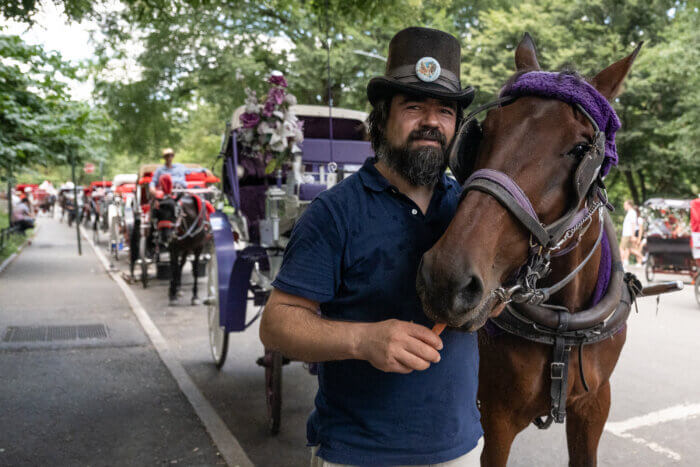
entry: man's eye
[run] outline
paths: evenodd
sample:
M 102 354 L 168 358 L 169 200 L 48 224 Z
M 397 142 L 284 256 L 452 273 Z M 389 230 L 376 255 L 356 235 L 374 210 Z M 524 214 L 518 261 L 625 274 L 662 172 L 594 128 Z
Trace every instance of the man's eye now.
M 574 147 L 568 154 L 569 155 L 577 159 L 582 159 L 589 150 L 590 150 L 591 146 L 589 143 L 580 143 L 575 146 Z
M 452 116 L 454 113 L 454 111 L 452 109 L 448 108 L 443 108 L 442 111 L 442 113 Z

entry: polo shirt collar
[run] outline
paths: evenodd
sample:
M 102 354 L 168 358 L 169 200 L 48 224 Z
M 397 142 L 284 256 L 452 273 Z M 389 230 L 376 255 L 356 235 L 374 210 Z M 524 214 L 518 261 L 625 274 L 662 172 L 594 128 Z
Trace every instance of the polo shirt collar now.
M 358 172 L 364 186 L 373 191 L 380 192 L 384 191 L 392 186 L 386 178 L 379 172 L 375 166 L 377 160 L 376 156 L 367 158 L 360 170 Z M 442 189 L 445 187 L 447 174 L 443 173 L 438 180 L 436 187 Z

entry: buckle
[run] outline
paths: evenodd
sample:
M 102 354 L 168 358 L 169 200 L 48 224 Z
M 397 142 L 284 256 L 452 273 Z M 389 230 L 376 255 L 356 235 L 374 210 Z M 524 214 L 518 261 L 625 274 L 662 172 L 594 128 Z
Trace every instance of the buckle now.
M 550 366 L 550 375 L 551 379 L 563 379 L 564 374 L 564 370 L 565 364 L 562 362 L 553 362 Z

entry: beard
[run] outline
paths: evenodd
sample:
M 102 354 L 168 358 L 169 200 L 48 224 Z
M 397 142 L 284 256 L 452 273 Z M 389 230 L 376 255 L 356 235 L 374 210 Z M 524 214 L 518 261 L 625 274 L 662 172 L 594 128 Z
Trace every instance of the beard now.
M 409 183 L 415 186 L 426 186 L 435 184 L 446 169 L 448 162 L 448 157 L 446 149 L 446 138 L 439 130 L 431 128 L 421 128 L 410 133 L 405 143 L 400 146 L 392 146 L 385 137 L 377 151 L 377 158 L 405 178 Z M 440 146 L 419 146 L 411 149 L 412 141 L 421 140 L 432 140 L 438 142 Z

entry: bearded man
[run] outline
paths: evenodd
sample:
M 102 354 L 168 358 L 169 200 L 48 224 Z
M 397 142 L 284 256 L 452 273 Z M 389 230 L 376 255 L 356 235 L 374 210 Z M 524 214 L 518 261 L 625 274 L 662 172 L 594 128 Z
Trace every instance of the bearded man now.
M 369 81 L 367 92 L 373 110 L 369 118 L 371 142 L 376 154 L 356 173 L 319 195 L 296 224 L 262 318 L 260 337 L 266 347 L 278 350 L 290 358 L 320 363 L 318 394 L 306 428 L 313 466 L 346 465 L 478 465 L 482 433 L 476 401 L 478 367 L 476 334 L 448 330 L 439 337 L 429 330 L 434 324 L 425 316 L 414 285 L 421 256 L 440 238 L 456 211 L 461 187 L 444 173 L 447 165 L 447 148 L 453 138 L 464 107 L 474 99 L 472 87 L 462 89 L 459 81 L 460 47 L 456 38 L 442 31 L 414 27 L 398 32 L 390 42 L 386 74 Z

